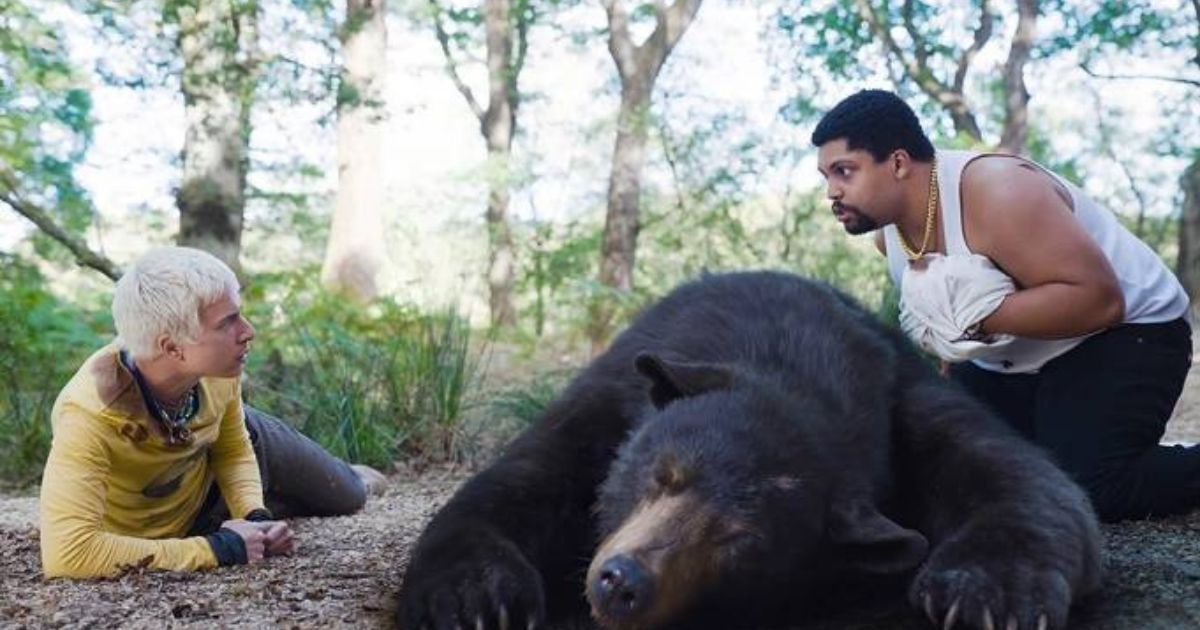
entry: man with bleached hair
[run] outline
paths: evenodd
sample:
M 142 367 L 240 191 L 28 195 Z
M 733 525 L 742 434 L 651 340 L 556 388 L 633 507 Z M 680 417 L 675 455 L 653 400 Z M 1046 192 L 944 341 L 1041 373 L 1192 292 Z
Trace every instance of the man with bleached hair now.
M 127 270 L 116 285 L 111 306 L 118 339 L 92 355 L 61 391 L 51 413 L 53 441 L 43 474 L 40 502 L 41 550 L 44 575 L 82 578 L 114 575 L 127 566 L 183 571 L 246 563 L 293 551 L 296 537 L 283 517 L 349 514 L 363 507 L 367 485 L 381 482 L 379 473 L 344 463 L 281 421 L 242 404 L 240 378 L 255 330 L 242 314 L 237 278 L 225 264 L 204 251 L 181 247 L 164 247 L 148 252 Z

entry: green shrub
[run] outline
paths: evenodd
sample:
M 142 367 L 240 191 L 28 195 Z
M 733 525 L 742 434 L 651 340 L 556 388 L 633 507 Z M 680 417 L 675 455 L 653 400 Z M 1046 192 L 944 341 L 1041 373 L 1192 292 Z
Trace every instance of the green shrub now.
M 46 281 L 37 270 L 13 257 L 0 256 L 0 483 L 11 486 L 25 486 L 39 479 L 50 444 L 50 412 L 57 394 L 81 363 L 93 352 L 108 341 L 112 327 L 108 310 L 98 306 L 90 309 L 72 304 L 46 290 Z
M 387 468 L 397 457 L 434 461 L 458 458 L 462 450 L 460 424 L 478 376 L 478 353 L 472 348 L 469 324 L 452 309 L 432 316 L 383 298 L 363 307 L 325 293 L 312 285 L 315 270 L 293 274 L 257 277 L 247 292 L 247 312 L 259 331 L 248 372 L 247 401 L 287 420 L 341 458 Z
M 569 381 L 578 371 L 574 368 L 563 368 L 538 371 L 532 367 L 533 379 L 524 383 L 510 385 L 488 395 L 485 403 L 481 405 L 479 417 L 468 423 L 466 429 L 469 435 L 474 436 L 473 443 L 480 446 L 483 451 L 490 451 L 506 443 L 518 433 L 532 425 L 563 390 Z

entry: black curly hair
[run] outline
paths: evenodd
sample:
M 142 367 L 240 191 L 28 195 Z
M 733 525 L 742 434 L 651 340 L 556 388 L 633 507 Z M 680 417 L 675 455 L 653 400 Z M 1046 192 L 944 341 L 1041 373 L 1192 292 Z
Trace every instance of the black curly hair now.
M 845 139 L 850 150 L 866 150 L 879 162 L 898 149 L 904 149 L 915 161 L 930 162 L 934 156 L 934 147 L 922 129 L 919 121 L 911 108 L 894 93 L 883 90 L 861 90 L 843 100 L 823 116 L 812 133 L 811 140 L 813 145 L 818 147 L 832 140 Z

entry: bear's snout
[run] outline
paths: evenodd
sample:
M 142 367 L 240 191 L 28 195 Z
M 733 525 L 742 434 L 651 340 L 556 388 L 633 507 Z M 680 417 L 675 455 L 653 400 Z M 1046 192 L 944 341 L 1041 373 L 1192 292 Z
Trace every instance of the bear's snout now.
M 592 583 L 588 585 L 590 598 L 596 613 L 600 616 L 617 621 L 625 620 L 639 615 L 651 606 L 654 595 L 654 581 L 644 567 L 630 556 L 622 554 L 608 559 L 600 567 Z

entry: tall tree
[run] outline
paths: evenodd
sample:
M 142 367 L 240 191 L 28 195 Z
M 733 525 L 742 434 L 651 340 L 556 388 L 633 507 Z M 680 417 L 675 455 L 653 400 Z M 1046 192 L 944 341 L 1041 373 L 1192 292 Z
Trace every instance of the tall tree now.
M 489 247 L 487 276 L 491 322 L 497 326 L 511 326 L 517 321 L 513 297 L 515 270 L 515 255 L 512 230 L 509 219 L 512 147 L 517 128 L 517 113 L 520 102 L 519 79 L 526 59 L 528 30 L 538 15 L 533 0 L 482 0 L 482 19 L 485 30 L 488 97 L 485 108 L 460 75 L 445 17 L 457 22 L 469 22 L 479 19 L 478 11 L 444 8 L 437 0 L 429 0 L 434 19 L 435 32 L 445 59 L 447 72 L 478 121 L 488 154 L 487 180 L 488 188 L 486 219 Z
M 978 23 L 974 30 L 970 45 L 956 54 L 952 80 L 947 81 L 939 77 L 929 60 L 935 48 L 929 37 L 920 30 L 919 24 L 924 23 L 936 8 L 927 3 L 906 0 L 899 9 L 899 15 L 893 14 L 889 2 L 876 7 L 874 0 L 854 0 L 854 7 L 858 15 L 868 26 L 875 39 L 884 49 L 893 62 L 899 65 L 903 77 L 948 111 L 957 132 L 966 136 L 976 144 L 983 140 L 976 114 L 965 95 L 965 82 L 971 62 L 993 36 L 995 16 L 989 0 L 980 0 Z M 893 34 L 901 28 L 909 40 L 907 51 Z M 943 54 L 953 52 L 940 45 Z
M 167 0 L 164 13 L 179 26 L 177 45 L 183 62 L 181 87 L 184 98 L 186 123 L 182 180 L 176 198 L 180 216 L 179 244 L 193 246 L 209 251 L 239 272 L 251 125 L 250 115 L 260 62 L 258 46 L 258 21 L 260 8 L 257 0 Z
M 1028 106 L 1030 98 L 1024 79 L 1024 69 L 1030 57 L 1035 44 L 1037 20 L 1039 11 L 1038 0 L 1017 0 L 1018 12 L 1018 21 L 1004 68 L 1005 98 L 1004 107 L 1005 119 L 997 150 L 1017 155 L 1025 154 L 1028 135 Z
M 1018 21 L 1003 70 L 1003 128 L 998 141 L 989 141 L 980 120 L 987 107 L 973 102 L 967 94 L 967 82 L 979 53 L 992 41 L 1001 15 L 991 0 L 974 0 L 969 7 L 974 18 L 966 40 L 942 27 L 937 17 L 949 10 L 962 9 L 962 4 L 909 0 L 898 3 L 875 0 L 838 0 L 822 11 L 811 11 L 806 4 L 785 1 L 786 14 L 780 14 L 780 22 L 799 44 L 797 72 L 830 72 L 842 78 L 861 78 L 859 54 L 872 45 L 883 50 L 891 79 L 900 88 L 914 88 L 949 114 L 956 134 L 972 145 L 994 145 L 997 150 L 1024 154 L 1026 147 L 1029 94 L 1025 87 L 1024 72 L 1035 44 L 1039 0 L 1018 0 Z M 823 65 L 818 71 L 810 65 L 814 63 Z
M 1179 278 L 1188 294 L 1192 297 L 1193 313 L 1200 311 L 1200 155 L 1197 155 L 1181 177 L 1181 186 L 1184 192 L 1184 199 L 1180 217 L 1179 249 L 1176 270 Z
M 622 0 L 602 0 L 608 19 L 608 48 L 617 68 L 621 86 L 621 99 L 608 189 L 606 220 L 602 238 L 599 283 L 618 294 L 627 294 L 632 290 L 639 221 L 642 168 L 644 164 L 650 117 L 650 104 L 655 82 L 663 65 L 692 22 L 701 5 L 701 0 L 675 0 L 669 4 L 662 0 L 643 6 L 653 11 L 655 28 L 641 44 L 634 44 L 630 30 L 630 15 Z M 604 344 L 612 331 L 615 306 L 609 296 L 598 296 L 589 307 L 589 336 L 595 350 Z
M 343 63 L 337 100 L 337 116 L 338 186 L 333 219 L 322 270 L 322 281 L 326 286 L 360 301 L 368 301 L 378 294 L 377 275 L 386 258 L 383 236 L 383 156 L 380 123 L 383 116 L 383 86 L 387 37 L 385 21 L 386 0 L 346 0 L 346 16 L 340 35 Z
M 1181 212 L 1179 238 L 1179 255 L 1177 267 L 1179 277 L 1192 300 L 1193 315 L 1200 315 L 1200 148 L 1192 146 L 1191 162 L 1181 178 L 1181 184 L 1184 194 L 1183 206 Z M 1192 41 L 1194 55 L 1190 58 L 1195 69 L 1200 70 L 1200 0 L 1191 0 L 1195 20 Z M 1200 80 L 1194 84 L 1193 93 L 1200 92 Z
M 1200 98 L 1200 0 L 1174 0 L 1166 5 L 1138 0 L 1103 0 L 1096 5 L 1063 7 L 1062 14 L 1066 27 L 1062 36 L 1048 40 L 1040 54 L 1047 55 L 1072 47 L 1079 51 L 1079 65 L 1089 76 L 1103 82 L 1106 90 L 1111 91 L 1110 85 L 1131 81 L 1152 82 L 1171 87 L 1179 96 L 1157 99 L 1164 123 L 1160 133 L 1151 139 L 1154 153 L 1177 156 L 1191 162 L 1179 180 L 1183 201 L 1179 216 L 1177 274 L 1196 305 L 1200 299 L 1200 152 L 1194 140 L 1200 130 L 1195 104 Z M 1153 67 L 1154 71 L 1135 70 L 1140 67 Z M 1129 146 L 1121 146 L 1117 151 L 1128 152 Z

